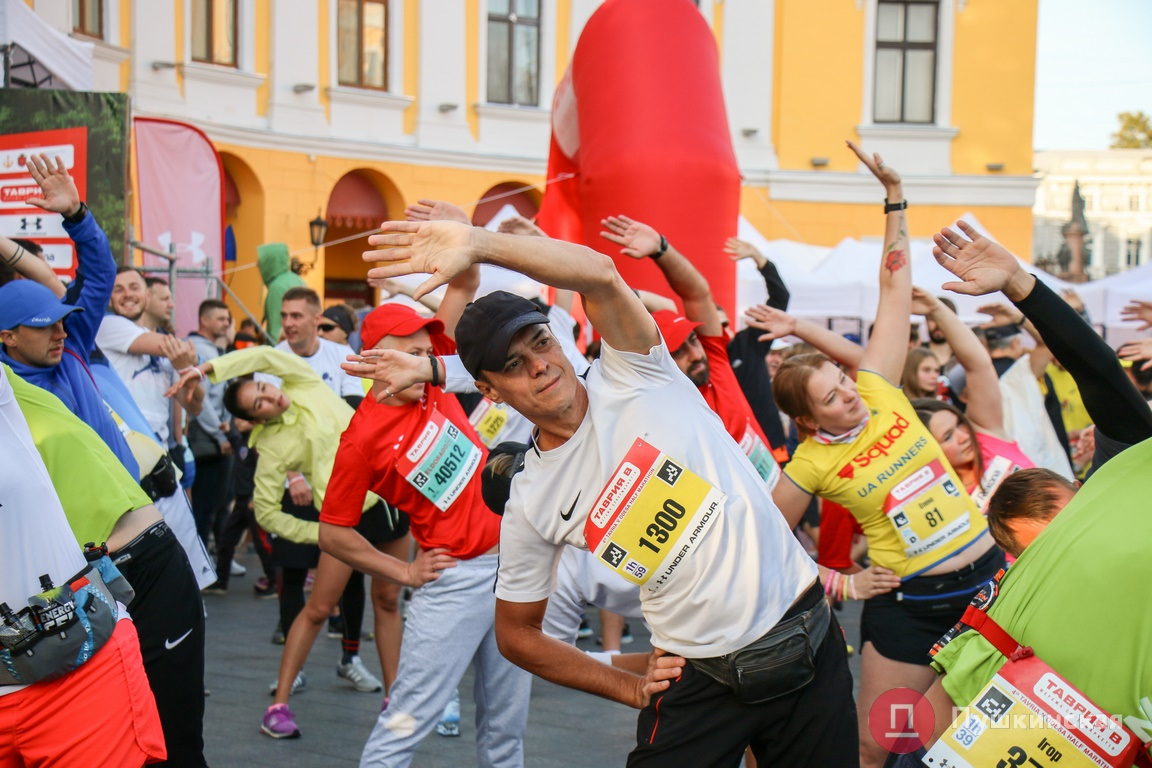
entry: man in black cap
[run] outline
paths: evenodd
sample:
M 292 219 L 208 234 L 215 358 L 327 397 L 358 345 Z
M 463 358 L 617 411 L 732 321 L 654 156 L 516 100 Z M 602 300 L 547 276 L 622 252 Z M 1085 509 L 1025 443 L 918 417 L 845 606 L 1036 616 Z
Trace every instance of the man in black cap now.
M 455 330 L 460 357 L 487 398 L 510 405 L 537 425 L 524 470 L 514 480 L 501 528 L 501 555 L 496 588 L 496 635 L 504 656 L 546 679 L 642 709 L 630 765 L 710 765 L 735 763 L 748 745 L 763 764 L 842 766 L 857 760 L 857 730 L 843 636 L 832 621 L 813 564 L 787 528 L 759 475 L 666 348 L 654 321 L 605 255 L 562 241 L 500 235 L 450 222 L 387 222 L 369 244 L 394 247 L 368 257 L 385 264 L 370 271 L 370 280 L 423 272 L 432 275 L 416 292 L 421 296 L 477 263 L 491 263 L 582 294 L 588 317 L 602 337 L 602 352 L 585 377 L 578 377 L 534 303 L 499 291 L 470 304 Z M 638 585 L 656 650 L 635 670 L 601 664 L 539 630 L 564 545 L 587 547 L 602 565 Z M 735 668 L 777 662 L 773 675 L 736 677 Z M 405 382 L 389 381 L 387 391 L 397 391 Z M 787 661 L 785 647 L 799 652 Z

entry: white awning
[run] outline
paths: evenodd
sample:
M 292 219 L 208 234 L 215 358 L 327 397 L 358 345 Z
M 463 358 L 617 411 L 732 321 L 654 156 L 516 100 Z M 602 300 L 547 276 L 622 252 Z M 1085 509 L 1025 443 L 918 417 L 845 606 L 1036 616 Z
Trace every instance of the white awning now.
M 58 31 L 41 18 L 21 0 L 0 0 L 0 46 L 12 45 L 8 75 L 14 87 L 49 88 L 89 91 L 93 89 L 93 44 L 75 39 Z

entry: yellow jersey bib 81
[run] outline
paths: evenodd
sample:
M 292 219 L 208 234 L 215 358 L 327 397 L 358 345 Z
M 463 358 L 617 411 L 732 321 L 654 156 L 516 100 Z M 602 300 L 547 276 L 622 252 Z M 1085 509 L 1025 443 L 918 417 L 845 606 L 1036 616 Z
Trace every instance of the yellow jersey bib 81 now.
M 873 564 L 891 569 L 902 577 L 915 575 L 950 557 L 986 530 L 985 520 L 930 433 L 917 416 L 905 395 L 872 371 L 860 371 L 856 386 L 870 413 L 869 423 L 857 438 L 849 443 L 824 445 L 808 438 L 799 447 L 784 473 L 801 488 L 848 508 L 859 522 L 869 542 L 869 555 Z

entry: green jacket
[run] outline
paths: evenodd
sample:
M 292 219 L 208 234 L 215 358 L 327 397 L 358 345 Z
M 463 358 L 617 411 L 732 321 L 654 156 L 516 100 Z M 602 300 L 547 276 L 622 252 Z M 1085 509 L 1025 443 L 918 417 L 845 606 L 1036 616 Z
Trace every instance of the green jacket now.
M 257 247 L 258 264 L 262 279 L 267 288 L 265 303 L 265 325 L 272 344 L 277 343 L 281 329 L 280 313 L 283 296 L 290 288 L 306 285 L 305 281 L 291 270 L 291 260 L 287 245 L 283 243 L 269 243 Z
M 327 385 L 301 357 L 264 346 L 259 346 L 228 353 L 212 360 L 213 370 L 208 377 L 214 384 L 258 371 L 281 378 L 280 390 L 290 399 L 291 406 L 278 418 L 256 426 L 249 437 L 249 448 L 259 452 L 254 481 L 253 505 L 257 523 L 268 532 L 297 543 L 314 544 L 318 542 L 319 524 L 297 518 L 283 511 L 281 506 L 287 471 L 301 472 L 312 489 L 315 509 L 321 509 L 342 434 L 355 411 Z M 380 499 L 368 493 L 363 509 L 367 510 Z

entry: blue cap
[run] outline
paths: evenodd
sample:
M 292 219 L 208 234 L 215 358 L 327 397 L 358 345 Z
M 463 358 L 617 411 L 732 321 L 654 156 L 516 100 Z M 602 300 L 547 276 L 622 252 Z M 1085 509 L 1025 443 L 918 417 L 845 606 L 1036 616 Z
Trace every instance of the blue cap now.
M 83 308 L 63 303 L 50 289 L 32 280 L 19 279 L 0 286 L 0 329 L 7 330 L 22 325 L 33 327 L 46 327 L 52 325 L 73 311 L 83 311 Z

